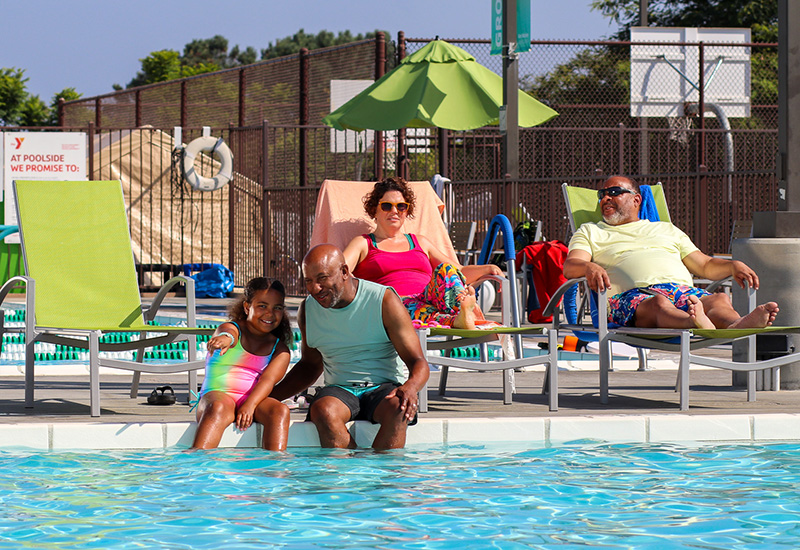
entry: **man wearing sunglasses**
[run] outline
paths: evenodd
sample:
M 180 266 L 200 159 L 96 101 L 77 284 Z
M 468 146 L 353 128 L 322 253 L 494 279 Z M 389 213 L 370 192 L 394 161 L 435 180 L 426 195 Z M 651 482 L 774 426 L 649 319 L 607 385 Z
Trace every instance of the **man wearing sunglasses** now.
M 609 290 L 609 321 L 618 325 L 657 328 L 757 328 L 771 325 L 779 310 L 776 302 L 768 302 L 759 306 L 742 318 L 733 308 L 728 295 L 721 293 L 712 294 L 692 286 L 692 274 L 707 279 L 716 280 L 732 276 L 741 287 L 746 283 L 757 289 L 760 283 L 755 272 L 742 262 L 710 257 L 700 251 L 683 232 L 668 222 L 655 222 L 639 219 L 642 198 L 637 182 L 623 176 L 611 176 L 597 192 L 603 218 L 603 222 L 583 224 L 572 237 L 563 270 L 566 278 L 586 277 L 589 287 L 594 291 Z

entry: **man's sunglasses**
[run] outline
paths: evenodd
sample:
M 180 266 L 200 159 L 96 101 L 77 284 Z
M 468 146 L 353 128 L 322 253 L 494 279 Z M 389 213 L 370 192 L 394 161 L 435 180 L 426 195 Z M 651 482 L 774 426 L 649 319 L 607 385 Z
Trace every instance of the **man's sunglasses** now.
M 597 190 L 598 200 L 602 200 L 605 196 L 616 197 L 626 193 L 635 194 L 637 193 L 630 189 L 618 186 L 613 187 L 605 188 Z
M 379 205 L 381 210 L 385 212 L 391 212 L 393 208 L 396 208 L 398 213 L 408 212 L 409 207 L 409 203 L 405 202 L 394 203 L 386 201 L 379 202 Z

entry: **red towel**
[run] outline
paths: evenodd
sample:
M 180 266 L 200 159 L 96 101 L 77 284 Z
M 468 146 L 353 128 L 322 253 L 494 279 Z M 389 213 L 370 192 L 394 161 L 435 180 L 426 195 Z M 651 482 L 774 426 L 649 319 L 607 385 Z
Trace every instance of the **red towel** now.
M 538 242 L 527 246 L 517 253 L 516 260 L 516 269 L 521 269 L 523 260 L 532 267 L 533 287 L 530 291 L 535 292 L 539 307 L 534 309 L 529 308 L 528 319 L 530 323 L 544 323 L 552 321 L 552 317 L 542 317 L 542 311 L 556 291 L 566 280 L 563 274 L 563 265 L 568 252 L 568 247 L 563 242 L 555 240 Z

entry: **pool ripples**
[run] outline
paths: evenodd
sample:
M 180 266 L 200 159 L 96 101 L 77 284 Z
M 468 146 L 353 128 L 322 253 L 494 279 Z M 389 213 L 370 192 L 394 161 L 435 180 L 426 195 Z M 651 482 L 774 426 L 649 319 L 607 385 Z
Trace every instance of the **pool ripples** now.
M 387 453 L 301 449 L 279 455 L 251 449 L 202 452 L 166 451 L 76 453 L 0 451 L 0 547 L 143 548 L 505 548 L 656 548 L 729 549 L 797 546 L 800 528 L 800 451 L 796 444 L 694 446 L 598 444 L 585 443 L 529 450 L 520 445 L 415 448 Z

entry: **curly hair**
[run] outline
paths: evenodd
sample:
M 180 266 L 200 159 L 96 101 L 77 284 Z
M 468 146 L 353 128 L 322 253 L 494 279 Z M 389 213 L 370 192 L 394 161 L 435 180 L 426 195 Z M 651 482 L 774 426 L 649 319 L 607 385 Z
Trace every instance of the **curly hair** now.
M 365 211 L 371 218 L 375 218 L 380 201 L 385 194 L 390 191 L 398 191 L 403 195 L 404 201 L 409 204 L 408 213 L 408 217 L 412 219 L 415 209 L 415 194 L 405 180 L 399 177 L 390 177 L 375 183 L 371 192 L 364 196 L 363 201 Z
M 247 314 L 244 308 L 245 303 L 251 304 L 254 298 L 256 293 L 260 291 L 273 289 L 278 292 L 285 298 L 286 294 L 285 287 L 279 280 L 265 277 L 255 277 L 249 281 L 245 287 L 243 296 L 231 304 L 228 311 L 230 320 L 240 323 L 244 323 L 247 318 Z M 289 317 L 285 311 L 279 326 L 272 331 L 283 344 L 289 347 L 292 341 L 292 330 L 289 321 Z

